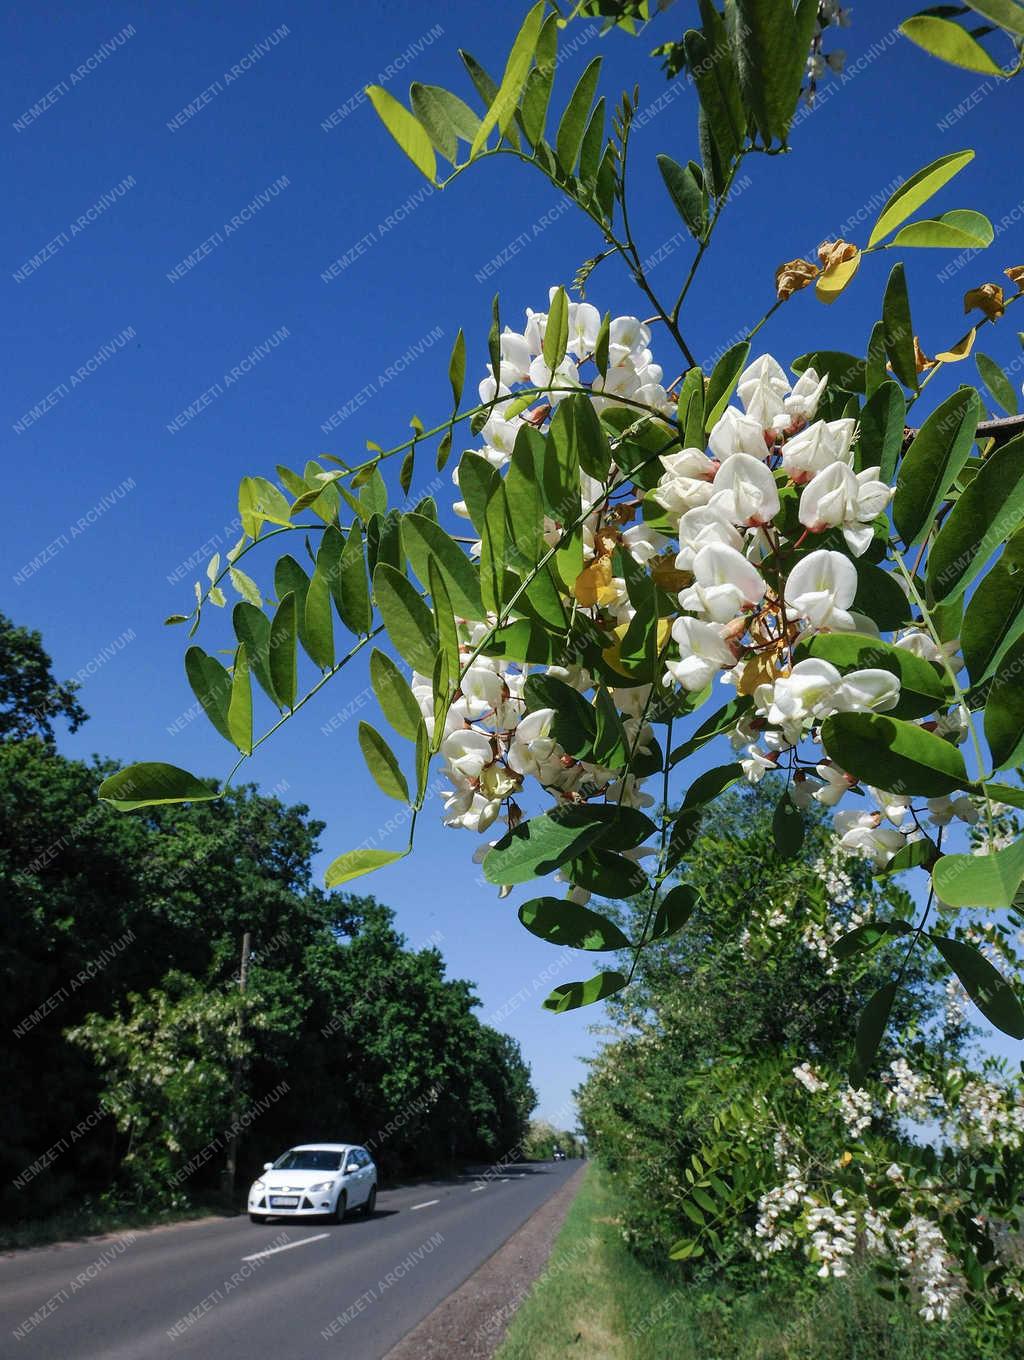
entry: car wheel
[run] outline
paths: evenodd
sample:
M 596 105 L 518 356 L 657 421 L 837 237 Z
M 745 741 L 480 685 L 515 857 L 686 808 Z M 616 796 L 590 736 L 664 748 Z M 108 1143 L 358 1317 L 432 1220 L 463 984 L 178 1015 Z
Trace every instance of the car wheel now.
M 375 1208 L 377 1193 L 377 1186 L 374 1184 L 367 1199 L 362 1207 L 361 1211 L 364 1218 L 369 1218 L 373 1215 Z
M 254 1224 L 260 1225 L 264 1224 L 268 1221 L 266 1216 L 253 1213 L 249 1214 L 250 1221 Z
M 347 1213 L 347 1198 L 346 1193 L 343 1189 L 339 1194 L 333 1213 L 330 1216 L 330 1221 L 337 1224 L 342 1223 Z

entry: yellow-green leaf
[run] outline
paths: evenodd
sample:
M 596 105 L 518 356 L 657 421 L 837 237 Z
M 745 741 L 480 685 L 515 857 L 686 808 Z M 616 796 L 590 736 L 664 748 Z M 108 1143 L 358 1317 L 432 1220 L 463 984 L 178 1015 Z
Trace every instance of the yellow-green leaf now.
M 227 716 L 228 724 L 234 744 L 245 754 L 251 754 L 253 739 L 253 721 L 251 677 L 245 643 L 240 643 L 236 651 Z
M 954 249 L 963 247 L 975 249 L 981 249 L 991 244 L 994 234 L 991 222 L 982 214 L 973 210 L 950 210 L 936 219 L 927 219 L 911 223 L 901 228 L 887 247 L 947 248 Z
M 522 89 L 532 63 L 544 17 L 546 0 L 539 0 L 528 13 L 513 44 L 498 91 L 476 133 L 471 148 L 470 159 L 476 156 L 485 145 L 490 133 L 496 125 L 503 136 L 512 122 Z
M 325 883 L 328 888 L 332 888 L 372 872 L 380 868 L 404 858 L 408 851 L 389 851 L 373 849 L 362 849 L 348 852 L 337 857 L 326 871 Z
M 988 76 L 1004 76 L 1008 74 L 989 55 L 985 50 L 967 31 L 951 21 L 934 15 L 920 14 L 909 18 L 900 25 L 900 29 L 907 38 L 930 54 L 948 63 Z
M 862 254 L 858 249 L 855 254 L 848 259 L 829 266 L 819 277 L 816 284 L 816 296 L 825 304 L 832 304 L 848 285 L 858 270 Z
M 174 803 L 218 800 L 221 795 L 219 791 L 210 789 L 209 783 L 176 766 L 159 762 L 143 762 L 122 769 L 102 782 L 98 791 L 99 798 L 109 803 L 122 812 L 141 807 Z
M 366 92 L 383 123 L 402 149 L 430 182 L 436 182 L 436 157 L 430 137 L 418 120 L 398 101 L 381 86 L 369 85 Z
M 360 721 L 358 732 L 359 744 L 366 763 L 375 781 L 385 794 L 399 802 L 408 803 L 409 799 L 407 783 L 396 758 L 382 736 L 368 723 Z
M 883 208 L 869 236 L 868 246 L 874 245 L 908 218 L 972 160 L 975 153 L 971 150 L 964 150 L 941 157 L 920 170 L 903 183 L 890 197 Z

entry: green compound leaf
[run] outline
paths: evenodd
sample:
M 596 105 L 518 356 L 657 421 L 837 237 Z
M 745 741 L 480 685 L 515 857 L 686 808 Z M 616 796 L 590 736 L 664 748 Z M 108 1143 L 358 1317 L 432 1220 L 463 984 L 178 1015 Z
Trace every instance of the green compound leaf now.
M 903 222 L 967 165 L 975 156 L 971 149 L 942 156 L 903 182 L 889 198 L 879 215 L 868 239 L 868 245 L 873 246 Z
M 1012 905 L 1024 878 L 1024 836 L 1009 846 L 983 855 L 945 855 L 937 862 L 932 872 L 932 882 L 940 900 L 952 907 L 978 907 L 1007 908 Z
M 933 733 L 909 722 L 872 713 L 836 713 L 826 719 L 821 730 L 822 740 L 827 753 L 838 765 L 859 780 L 894 793 L 929 798 L 943 796 L 971 786 L 960 750 Z
M 983 955 L 973 946 L 956 939 L 931 936 L 932 941 L 950 967 L 955 972 L 968 994 L 985 1017 L 998 1029 L 1016 1039 L 1024 1039 L 1024 1010 L 1013 988 Z
M 432 675 L 437 642 L 433 616 L 429 608 L 406 577 L 388 563 L 378 563 L 373 576 L 374 597 L 386 630 L 393 644 L 404 660 L 420 674 Z
M 562 1013 L 601 1001 L 623 988 L 626 984 L 626 977 L 619 971 L 604 971 L 584 982 L 574 982 L 560 985 L 553 990 L 543 1003 L 544 1008 L 556 1013 Z
M 1008 74 L 994 61 L 980 44 L 963 28 L 947 19 L 923 13 L 907 18 L 899 27 L 904 36 L 930 54 L 950 64 L 988 76 L 1004 76 Z
M 408 849 L 400 851 L 390 851 L 371 849 L 350 851 L 337 857 L 326 871 L 325 883 L 328 888 L 335 887 L 402 859 L 408 854 Z
M 108 777 L 102 782 L 98 791 L 99 798 L 110 803 L 120 811 L 129 811 L 140 807 L 187 802 L 212 801 L 221 798 L 220 790 L 210 790 L 210 781 L 205 781 L 178 767 L 160 762 L 142 762 L 127 767 Z
M 667 938 L 679 932 L 686 924 L 701 900 L 697 890 L 690 884 L 679 884 L 672 888 L 659 902 L 651 929 L 645 943 Z
M 992 758 L 994 771 L 1019 766 L 1024 760 L 1024 639 L 1019 639 L 1007 652 L 995 670 L 984 710 L 984 727 Z
M 855 1061 L 851 1075 L 851 1082 L 855 1085 L 862 1085 L 877 1052 L 889 1018 L 896 993 L 896 982 L 889 982 L 876 991 L 866 1004 L 859 1020 L 855 1040 Z
M 520 907 L 518 915 L 521 922 L 531 933 L 553 944 L 595 951 L 629 948 L 629 941 L 618 926 L 597 912 L 571 901 L 550 897 L 541 897 L 527 902 Z
M 360 721 L 358 732 L 359 744 L 367 766 L 376 783 L 386 795 L 402 803 L 409 803 L 409 795 L 407 783 L 394 754 L 382 736 L 368 723 Z
M 944 401 L 924 422 L 903 459 L 892 506 L 894 524 L 905 544 L 914 545 L 921 541 L 931 528 L 936 514 L 947 493 L 969 457 L 981 411 L 980 401 L 973 389 L 961 388 Z
M 1024 435 L 1020 435 L 994 451 L 983 462 L 980 470 L 962 493 L 946 519 L 931 549 L 926 574 L 929 589 L 938 602 L 959 598 L 976 578 L 997 548 L 1019 528 L 1024 520 Z
M 430 136 L 417 119 L 397 100 L 382 87 L 377 85 L 366 86 L 366 92 L 382 122 L 404 152 L 431 183 L 436 183 L 436 158 Z

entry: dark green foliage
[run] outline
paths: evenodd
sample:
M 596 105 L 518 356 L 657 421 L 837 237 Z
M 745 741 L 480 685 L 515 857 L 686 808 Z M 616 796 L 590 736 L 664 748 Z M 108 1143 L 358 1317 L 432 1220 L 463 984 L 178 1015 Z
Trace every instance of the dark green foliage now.
M 44 649 L 40 632 L 17 626 L 0 612 L 0 741 L 38 736 L 51 746 L 54 742 L 53 720 L 59 718 L 67 722 L 72 733 L 87 720 L 87 715 L 74 696 L 80 687 L 73 681 L 61 683 L 53 677 L 51 659 Z
M 443 957 L 432 941 L 414 950 L 395 929 L 391 910 L 370 897 L 323 893 L 312 884 L 311 861 L 322 824 L 251 787 L 231 791 L 220 802 L 153 808 L 126 817 L 95 798 L 98 785 L 112 767 L 69 761 L 32 739 L 0 743 L 0 891 L 4 906 L 0 1024 L 4 1032 L 5 1137 L 2 1149 L 5 1217 L 24 1218 L 30 1183 L 33 1214 L 89 1192 L 143 1193 L 169 1205 L 217 1186 L 230 1110 L 230 1060 L 236 1051 L 245 1058 L 238 1111 L 249 1109 L 285 1081 L 288 1088 L 251 1122 L 240 1149 L 239 1182 L 288 1144 L 320 1137 L 367 1141 L 386 1174 L 502 1154 L 522 1137 L 535 1097 L 517 1044 L 479 1022 L 471 983 L 446 977 Z M 235 1002 L 243 932 L 253 935 L 244 1042 L 238 1042 Z M 62 1136 L 69 1145 L 18 1188 L 13 1183 Z M 194 1174 L 177 1179 L 190 1157 L 219 1137 L 217 1151 Z M 209 1075 L 189 1084 L 190 1061 Z
M 582 1122 L 595 1153 L 613 1174 L 626 1239 L 643 1260 L 664 1270 L 667 1253 L 679 1240 L 693 1237 L 699 1225 L 686 1206 L 717 1232 L 688 1271 L 753 1272 L 745 1252 L 736 1250 L 759 1195 L 775 1183 L 771 1115 L 799 1122 L 808 1145 L 831 1149 L 831 1135 L 790 1075 L 793 1066 L 809 1058 L 849 1069 L 859 1015 L 869 997 L 894 974 L 901 936 L 836 966 L 809 942 L 829 923 L 844 919 L 850 908 L 831 901 L 825 885 L 829 838 L 824 818 L 805 812 L 806 832 L 800 849 L 780 851 L 774 831 L 777 791 L 746 787 L 718 799 L 686 857 L 686 878 L 701 895 L 681 932 L 644 950 L 631 989 L 610 1003 L 618 1035 L 602 1052 L 578 1095 Z M 850 892 L 860 902 L 871 900 L 883 920 L 914 914 L 909 898 L 889 880 L 872 880 L 865 865 L 845 862 Z M 889 1035 L 930 1015 L 934 1001 L 922 963 L 911 962 L 894 1003 Z M 737 1156 L 734 1133 L 749 1124 L 749 1155 Z M 881 1051 L 888 1061 L 895 1052 L 883 1037 Z M 690 1174 L 703 1188 L 694 1198 Z M 719 1146 L 721 1165 L 707 1150 Z M 717 1223 L 717 1205 L 729 1206 Z

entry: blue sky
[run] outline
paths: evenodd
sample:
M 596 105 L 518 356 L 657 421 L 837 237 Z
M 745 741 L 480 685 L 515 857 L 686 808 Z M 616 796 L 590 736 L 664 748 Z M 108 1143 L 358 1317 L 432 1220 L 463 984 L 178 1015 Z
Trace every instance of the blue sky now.
M 0 220 L 6 380 L 0 429 L 16 513 L 5 524 L 0 609 L 43 633 L 61 676 L 83 672 L 87 727 L 61 743 L 68 755 L 167 760 L 205 774 L 227 772 L 231 751 L 204 721 L 178 723 L 193 703 L 182 668 L 183 631 L 160 626 L 165 614 L 188 611 L 204 554 L 232 545 L 239 477 L 331 452 L 355 461 L 369 438 L 387 447 L 404 437 L 413 413 L 430 423 L 448 413 L 447 353 L 460 325 L 467 334 L 470 376 L 483 375 L 492 292 L 501 290 L 504 318 L 514 325 L 601 244 L 541 177 L 508 159 L 487 163 L 444 194 L 432 192 L 382 129 L 360 91 L 379 79 L 402 99 L 412 78 L 468 92 L 455 49 L 462 45 L 498 73 L 524 8 L 511 2 L 421 4 L 52 5 L 12 11 L 5 46 L 3 142 L 11 200 L 19 206 Z M 848 51 L 848 75 L 833 79 L 794 133 L 791 157 L 749 157 L 682 327 L 696 356 L 708 362 L 771 304 L 774 267 L 840 231 L 859 243 L 893 182 L 946 152 L 973 146 L 978 156 L 935 205 L 985 210 L 999 232 L 986 256 L 967 261 L 922 251 L 906 261 L 916 326 L 929 353 L 944 348 L 963 332 L 962 292 L 1024 259 L 1024 205 L 1012 139 L 1021 125 L 1023 82 L 1004 87 L 932 62 L 893 34 L 894 6 L 875 0 L 854 6 L 854 26 L 829 40 Z M 412 944 L 438 939 L 453 974 L 476 980 L 484 1016 L 521 1040 L 548 1116 L 560 1115 L 595 1041 L 592 1011 L 554 1019 L 538 1007 L 549 987 L 589 966 L 528 936 L 514 916 L 524 891 L 501 903 L 479 880 L 469 833 L 444 832 L 428 810 L 412 858 L 364 883 L 392 906 Z M 694 99 L 683 81 L 670 85 L 647 51 L 693 22 L 696 5 L 680 0 L 637 41 L 578 23 L 567 35 L 561 99 L 591 56 L 603 52 L 608 96 L 639 79 L 644 117 L 633 138 L 632 217 L 657 290 L 674 297 L 691 255 L 655 170 L 655 153 L 696 156 Z M 250 776 L 326 820 L 323 862 L 373 835 L 393 812 L 364 771 L 347 714 L 373 717 L 363 668 L 350 667 L 260 753 Z M 872 256 L 838 304 L 826 311 L 809 292 L 793 299 L 760 334 L 781 361 L 817 347 L 863 351 L 890 261 Z M 630 313 L 640 306 L 624 273 L 611 261 L 594 275 L 588 295 L 602 309 Z M 1022 376 L 1013 314 L 982 337 L 984 350 Z M 424 455 L 412 492 L 451 498 Z M 199 634 L 208 649 L 228 644 L 227 619 Z M 681 367 L 659 336 L 655 354 L 672 373 Z M 261 357 L 233 382 L 230 373 L 255 352 Z

